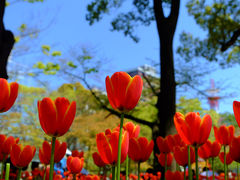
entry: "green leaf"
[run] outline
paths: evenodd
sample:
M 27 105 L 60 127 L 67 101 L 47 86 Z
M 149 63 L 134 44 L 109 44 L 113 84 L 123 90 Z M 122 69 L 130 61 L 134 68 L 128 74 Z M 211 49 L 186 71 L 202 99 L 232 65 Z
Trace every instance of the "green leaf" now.
M 32 66 L 34 67 L 32 68 L 45 69 L 46 68 L 46 64 L 45 66 L 42 62 L 38 62 Z
M 53 57 L 60 56 L 61 56 L 61 51 L 53 51 L 52 54 Z
M 14 36 L 15 43 L 19 42 L 20 40 L 20 36 Z
M 42 51 L 45 55 L 49 55 L 50 47 L 49 45 L 42 45 L 41 49 L 42 47 Z
M 20 31 L 23 32 L 25 31 L 27 27 L 26 24 L 22 24 L 19 28 Z
M 71 61 L 67 62 L 67 64 L 68 66 L 73 68 L 77 68 L 77 66 L 72 63 L 74 62 Z

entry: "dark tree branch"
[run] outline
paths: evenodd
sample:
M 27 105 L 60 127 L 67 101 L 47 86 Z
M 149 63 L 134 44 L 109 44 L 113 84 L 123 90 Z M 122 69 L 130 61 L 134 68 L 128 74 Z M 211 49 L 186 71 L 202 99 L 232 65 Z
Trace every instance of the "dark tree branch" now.
M 154 7 L 155 17 L 157 18 L 155 18 L 158 24 L 158 21 L 161 21 L 165 19 L 164 12 L 163 11 L 162 0 L 154 0 Z
M 146 73 L 142 73 L 143 78 L 144 78 L 151 89 L 152 91 L 155 96 L 158 96 L 158 94 L 153 86 L 145 74 Z
M 222 43 L 221 50 L 223 53 L 225 51 L 237 41 L 238 37 L 240 37 L 240 28 L 238 29 L 235 31 L 234 31 L 233 35 L 230 40 L 225 43 Z
M 95 92 L 94 92 L 88 83 L 85 79 L 86 78 L 81 77 L 66 71 L 64 71 L 64 73 L 79 79 L 85 84 L 90 91 L 93 96 L 97 101 L 102 108 L 106 110 L 112 114 L 117 115 L 115 116 L 121 117 L 121 113 L 110 108 L 105 105 Z M 138 123 L 149 126 L 151 128 L 153 125 L 153 123 L 133 116 L 129 114 L 124 114 L 124 116 L 125 118 L 130 119 Z

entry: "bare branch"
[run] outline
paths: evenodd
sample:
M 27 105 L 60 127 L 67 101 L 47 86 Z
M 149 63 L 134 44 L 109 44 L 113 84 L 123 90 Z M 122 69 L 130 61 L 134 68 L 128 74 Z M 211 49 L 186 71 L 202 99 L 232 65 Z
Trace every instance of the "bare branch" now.
M 146 73 L 142 73 L 143 78 L 144 78 L 151 89 L 154 95 L 157 96 L 158 96 L 158 94 L 149 80 L 145 74 Z
M 238 37 L 240 37 L 240 28 L 235 31 L 234 32 L 230 40 L 225 43 L 222 43 L 221 50 L 223 53 L 225 51 L 237 41 Z

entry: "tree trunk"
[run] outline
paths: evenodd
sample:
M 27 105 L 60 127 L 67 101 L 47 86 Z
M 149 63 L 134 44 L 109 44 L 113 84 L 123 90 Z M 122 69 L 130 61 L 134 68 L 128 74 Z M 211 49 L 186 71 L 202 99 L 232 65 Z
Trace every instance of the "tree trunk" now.
M 154 123 L 153 130 L 153 138 L 155 142 L 154 153 L 154 169 L 159 169 L 159 164 L 155 154 L 160 152 L 159 151 L 156 145 L 156 138 L 159 136 L 165 137 L 169 132 L 173 126 L 173 117 L 175 113 L 176 109 L 176 87 L 174 71 L 173 47 L 173 39 L 176 27 L 178 17 L 179 13 L 180 0 L 172 0 L 171 5 L 171 11 L 169 16 L 165 17 L 163 12 L 162 1 L 160 0 L 154 0 L 154 10 L 157 27 L 159 36 L 160 46 L 160 75 L 161 73 L 160 82 L 160 92 L 158 96 L 158 100 L 156 106 L 158 110 L 158 120 Z
M 8 79 L 7 70 L 7 66 L 8 58 L 13 47 L 14 43 L 15 42 L 13 33 L 11 31 L 5 30 L 4 26 L 3 19 L 5 8 L 5 6 L 6 0 L 1 0 L 0 3 L 0 78 L 3 78 Z

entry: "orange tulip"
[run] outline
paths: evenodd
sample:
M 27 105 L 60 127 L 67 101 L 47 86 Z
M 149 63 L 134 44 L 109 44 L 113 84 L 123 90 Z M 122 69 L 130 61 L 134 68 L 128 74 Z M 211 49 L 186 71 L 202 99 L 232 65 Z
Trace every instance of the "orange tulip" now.
M 161 154 L 156 154 L 157 157 L 159 162 L 162 167 L 165 167 L 165 159 L 167 155 L 167 166 L 171 166 L 173 160 L 173 156 L 172 153 L 166 153 L 168 154 L 164 153 L 159 153 Z
M 67 167 L 70 172 L 74 174 L 80 173 L 83 167 L 84 162 L 84 158 L 75 157 L 69 156 L 67 159 Z
M 168 139 L 166 138 L 164 138 L 160 136 L 158 138 L 157 136 L 156 142 L 159 149 L 160 153 L 167 153 L 171 152 L 168 142 Z
M 77 157 L 82 158 L 84 156 L 84 152 L 82 150 L 81 152 L 77 150 L 73 150 L 72 153 L 71 157 L 72 156 L 73 157 Z
M 233 125 L 231 125 L 227 127 L 224 125 L 220 126 L 218 129 L 215 125 L 214 128 L 214 134 L 217 142 L 221 144 L 222 145 L 227 146 L 225 145 L 230 145 L 233 137 L 234 135 L 235 129 Z
M 101 158 L 101 157 L 98 152 L 94 152 L 92 155 L 95 165 L 99 166 L 97 167 L 102 167 L 106 166 L 106 165 L 102 159 Z
M 120 111 L 129 111 L 133 109 L 137 104 L 140 98 L 142 90 L 143 82 L 140 76 L 138 75 L 134 76 L 133 78 L 128 74 L 125 72 L 115 72 L 111 77 L 111 79 L 108 75 L 105 80 L 107 93 L 108 99 L 111 105 L 114 109 L 118 109 Z
M 117 165 L 118 153 L 118 148 L 119 132 L 117 131 L 115 131 L 109 135 L 102 133 L 97 134 L 96 140 L 97 144 L 97 148 L 100 155 L 105 164 Z M 129 146 L 129 136 L 127 131 L 124 131 L 122 136 L 121 153 L 121 163 L 125 161 L 128 152 Z
M 27 145 L 23 147 L 21 144 L 15 144 L 12 146 L 12 150 L 10 154 L 11 161 L 15 167 L 22 168 L 27 166 L 32 160 L 35 154 L 36 150 L 37 149 L 33 146 Z
M 137 138 L 140 132 L 140 126 L 139 125 L 135 125 L 131 122 L 128 122 L 124 124 L 123 127 L 127 132 L 128 130 L 129 135 L 129 139 L 132 138 Z
M 212 125 L 212 121 L 210 116 L 206 114 L 201 120 L 201 116 L 200 118 L 199 113 L 191 112 L 186 114 L 186 116 L 178 112 L 177 112 L 174 117 L 174 123 L 177 131 L 180 136 L 184 142 L 188 145 L 194 145 L 192 146 L 200 145 L 204 144 L 207 140 L 210 134 Z
M 49 98 L 45 98 L 41 101 L 38 101 L 38 110 L 40 123 L 42 128 L 46 134 L 52 137 L 58 137 L 64 135 L 69 129 L 74 119 L 76 111 L 76 103 L 74 100 L 70 105 L 69 100 L 63 97 L 57 97 L 54 102 L 53 100 Z
M 240 102 L 236 101 L 234 101 L 233 104 L 233 109 L 236 121 L 237 121 L 239 128 L 240 126 Z
M 186 167 L 188 164 L 188 146 L 177 146 L 174 148 L 173 155 L 174 153 L 174 157 L 177 163 L 182 166 Z M 191 160 L 190 158 L 191 164 L 194 162 L 195 162 L 195 155 L 194 150 L 191 146 L 190 149 L 190 154 Z
M 12 136 L 6 137 L 5 135 L 1 134 L 0 135 L 0 151 L 4 158 L 5 155 L 5 160 L 10 153 L 11 153 L 12 147 L 15 144 L 19 142 L 19 138 L 16 138 L 16 139 Z
M 178 171 L 174 172 L 171 172 L 170 170 L 167 170 L 166 174 L 165 172 L 165 176 L 166 180 L 183 180 L 184 178 L 184 177 L 183 173 Z
M 230 145 L 230 147 L 229 152 L 232 159 L 237 162 L 240 162 L 240 136 L 236 137 L 233 137 L 232 142 Z
M 230 153 L 227 153 L 226 156 L 226 164 L 228 165 L 232 163 L 233 159 L 231 157 Z M 221 152 L 219 155 L 219 157 L 222 163 L 224 164 L 224 152 Z
M 46 165 L 50 164 L 50 160 L 51 156 L 52 145 L 46 141 L 44 141 L 41 148 L 39 150 L 39 159 L 41 163 Z M 61 145 L 60 143 L 57 139 L 55 143 L 54 156 L 54 162 L 56 163 L 60 162 L 60 161 L 64 156 L 66 152 L 67 148 L 67 143 L 65 142 L 64 141 Z
M 8 82 L 6 79 L 0 78 L 0 87 L 1 91 L 0 96 L 0 113 L 8 111 L 13 105 L 18 95 L 18 90 L 19 86 L 18 83 L 15 82 L 9 83 Z
M 131 138 L 129 141 L 129 149 L 128 154 L 131 159 L 136 162 L 144 162 L 148 160 L 152 152 L 154 145 L 154 143 L 152 139 L 150 142 L 144 137 L 140 137 L 138 138 Z

